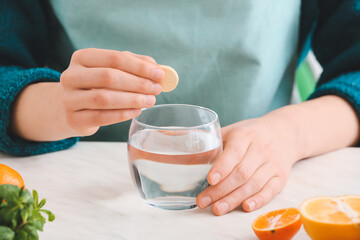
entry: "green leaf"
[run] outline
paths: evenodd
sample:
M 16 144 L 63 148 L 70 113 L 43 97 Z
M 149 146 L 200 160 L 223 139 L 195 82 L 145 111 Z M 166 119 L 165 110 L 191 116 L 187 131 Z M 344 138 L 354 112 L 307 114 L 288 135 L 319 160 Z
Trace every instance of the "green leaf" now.
M 35 220 L 39 220 L 45 224 L 46 222 L 46 220 L 42 215 L 39 210 L 34 210 L 32 214 L 32 219 Z
M 31 213 L 32 209 L 30 208 L 24 208 L 20 210 L 20 214 L 22 219 L 22 221 L 26 222 L 29 217 L 30 215 L 31 217 Z
M 11 225 L 12 229 L 16 228 L 16 226 L 19 225 L 17 224 L 22 222 L 20 220 L 19 222 L 17 218 L 13 218 L 11 221 Z
M 13 240 L 15 236 L 15 235 L 12 229 L 9 228 L 4 226 L 0 226 L 0 240 Z
M 34 227 L 34 228 L 38 230 L 43 231 L 43 228 L 44 222 L 43 222 L 39 219 L 35 219 L 33 220 L 29 223 L 26 225 L 30 225 Z
M 33 226 L 27 224 L 22 228 L 27 232 L 28 236 L 26 237 L 29 237 L 25 240 L 37 240 L 39 239 L 36 228 Z
M 23 204 L 25 204 L 29 206 L 33 207 L 34 200 L 31 194 L 28 190 L 25 190 L 21 192 L 20 198 L 20 202 Z
M 46 203 L 46 199 L 42 199 L 38 206 L 39 209 L 43 207 Z
M 43 230 L 43 226 L 46 222 L 46 219 L 43 217 L 38 209 L 34 210 L 32 214 L 32 218 L 29 220 L 28 224 L 32 225 L 33 226 L 38 230 L 42 231 Z
M 12 205 L 8 205 L 5 207 L 0 208 L 0 224 L 3 225 L 10 227 L 14 229 L 17 225 L 18 224 L 17 221 L 19 218 L 19 206 L 14 204 L 10 204 Z
M 26 230 L 22 228 L 18 230 L 17 229 L 14 240 L 27 240 L 28 238 L 28 234 Z
M 43 212 L 48 215 L 48 221 L 51 222 L 55 220 L 55 216 L 51 211 L 43 209 L 40 209 L 41 212 Z
M 8 203 L 10 204 L 13 203 L 17 203 L 19 200 L 18 196 L 19 198 L 20 193 L 22 190 L 18 187 L 14 185 L 4 184 L 2 185 L 0 185 L 0 197 Z
M 34 208 L 37 208 L 39 204 L 38 201 L 38 194 L 36 190 L 33 190 L 32 194 L 33 192 L 34 204 Z

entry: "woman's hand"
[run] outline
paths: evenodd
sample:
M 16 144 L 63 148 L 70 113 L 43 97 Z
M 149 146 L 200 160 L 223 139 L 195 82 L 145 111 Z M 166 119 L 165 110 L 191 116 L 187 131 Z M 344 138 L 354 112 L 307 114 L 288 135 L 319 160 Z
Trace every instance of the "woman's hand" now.
M 25 139 L 33 141 L 54 141 L 76 136 L 87 136 L 93 134 L 102 126 L 121 122 L 138 116 L 143 108 L 152 107 L 155 103 L 155 96 L 162 91 L 159 81 L 164 77 L 164 72 L 151 57 L 139 55 L 133 53 L 99 49 L 84 49 L 76 51 L 73 55 L 69 66 L 61 75 L 60 82 L 42 82 L 28 85 L 17 97 L 13 108 L 11 130 L 17 135 Z
M 62 99 L 68 126 L 74 131 L 74 135 L 79 136 L 85 136 L 94 134 L 100 126 L 112 124 L 128 120 L 137 116 L 141 113 L 141 109 L 150 107 L 154 105 L 156 100 L 154 95 L 160 94 L 161 90 L 161 86 L 158 82 L 164 77 L 164 71 L 158 66 L 153 58 L 128 52 L 122 52 L 110 50 L 96 49 L 83 49 L 75 52 L 72 57 L 69 67 L 61 75 L 60 81 L 63 91 Z
M 247 120 L 228 126 L 222 129 L 222 133 L 224 145 L 224 149 L 223 153 L 209 172 L 208 177 L 208 181 L 211 185 L 198 196 L 197 203 L 200 208 L 204 208 L 212 204 L 213 213 L 217 215 L 222 215 L 240 206 L 246 211 L 252 211 L 261 207 L 271 200 L 274 196 L 282 190 L 290 173 L 292 166 L 297 159 L 295 150 L 287 134 L 291 134 L 294 132 L 289 125 L 280 126 L 276 118 L 262 117 L 262 118 Z
M 348 146 L 353 146 L 359 142 L 360 134 L 360 127 L 358 118 L 352 106 L 345 100 L 337 96 L 329 95 L 301 103 L 280 108 L 260 118 L 243 121 L 226 127 L 222 129 L 224 145 L 224 152 L 215 163 L 208 175 L 208 181 L 211 186 L 202 192 L 197 199 L 198 207 L 203 208 L 213 204 L 213 212 L 217 215 L 222 215 L 240 206 L 246 211 L 253 211 L 263 206 L 284 188 L 292 166 L 298 160 L 314 156 Z

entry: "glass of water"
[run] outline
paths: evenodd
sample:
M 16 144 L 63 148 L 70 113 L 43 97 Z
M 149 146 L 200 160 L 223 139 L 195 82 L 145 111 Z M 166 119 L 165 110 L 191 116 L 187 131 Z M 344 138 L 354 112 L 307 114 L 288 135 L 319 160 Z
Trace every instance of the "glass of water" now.
M 177 210 L 190 209 L 196 207 L 196 197 L 208 186 L 207 175 L 213 164 L 222 152 L 222 142 L 219 123 L 217 114 L 212 110 L 202 107 L 190 105 L 178 104 L 165 104 L 142 110 L 141 115 L 133 119 L 130 128 L 128 144 L 128 156 L 130 168 L 133 180 L 136 185 L 141 196 L 146 203 L 157 208 L 172 210 Z

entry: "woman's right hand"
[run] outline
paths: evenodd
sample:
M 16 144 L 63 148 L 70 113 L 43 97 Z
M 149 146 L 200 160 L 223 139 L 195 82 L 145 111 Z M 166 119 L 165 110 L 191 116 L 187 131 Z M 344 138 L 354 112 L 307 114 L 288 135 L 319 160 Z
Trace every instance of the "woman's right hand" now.
M 128 52 L 90 48 L 76 51 L 72 56 L 69 66 L 62 74 L 60 78 L 60 82 L 62 89 L 62 101 L 64 109 L 66 122 L 69 128 L 74 136 L 86 136 L 94 134 L 100 127 L 128 120 L 137 116 L 141 113 L 141 109 L 151 107 L 155 104 L 155 96 L 161 93 L 161 86 L 159 82 L 164 76 L 164 71 L 158 66 L 153 58 Z

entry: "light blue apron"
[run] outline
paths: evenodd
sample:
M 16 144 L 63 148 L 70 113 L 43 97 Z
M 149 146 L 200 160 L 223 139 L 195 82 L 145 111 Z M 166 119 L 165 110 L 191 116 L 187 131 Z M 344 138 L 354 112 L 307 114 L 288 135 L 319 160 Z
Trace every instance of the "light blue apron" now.
M 289 104 L 297 60 L 297 45 L 301 0 L 279 0 L 275 1 L 253 0 L 182 0 L 178 1 L 142 0 L 127 1 L 115 0 L 89 0 L 85 1 L 63 0 L 49 0 L 65 33 L 54 42 L 54 51 L 60 64 L 68 65 L 70 56 L 64 56 L 65 46 L 64 39 L 68 38 L 71 50 L 93 47 L 128 51 L 153 57 L 158 63 L 171 66 L 178 72 L 180 80 L 177 89 L 168 93 L 163 93 L 157 97 L 157 104 L 170 103 L 186 103 L 207 107 L 217 112 L 222 126 L 245 119 L 258 117 L 274 109 Z M 91 137 L 92 140 L 127 140 L 129 121 L 101 128 L 98 133 Z

